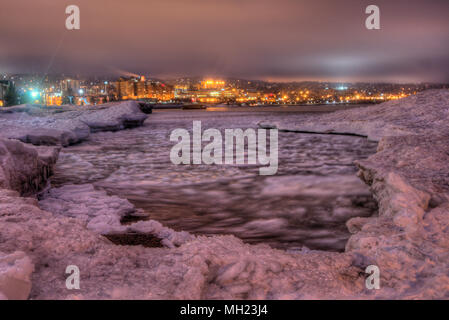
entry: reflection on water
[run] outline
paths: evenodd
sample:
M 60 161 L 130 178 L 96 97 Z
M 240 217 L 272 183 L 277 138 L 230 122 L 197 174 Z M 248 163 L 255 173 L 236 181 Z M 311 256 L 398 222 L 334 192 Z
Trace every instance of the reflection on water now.
M 258 175 L 258 166 L 219 165 L 173 165 L 169 158 L 170 149 L 175 144 L 169 140 L 170 132 L 177 127 L 192 130 L 192 120 L 201 120 L 203 129 L 216 128 L 223 132 L 227 128 L 256 128 L 259 121 L 297 120 L 303 115 L 299 113 L 243 112 L 170 111 L 153 113 L 142 128 L 112 133 L 100 133 L 92 135 L 89 141 L 63 150 L 52 180 L 53 185 L 92 183 L 112 194 L 127 198 L 138 207 L 149 213 L 151 218 L 177 230 L 184 230 L 197 234 L 233 234 L 250 243 L 266 243 L 277 248 L 294 249 L 306 246 L 313 249 L 342 251 L 349 235 L 344 223 L 351 217 L 372 215 L 376 210 L 376 205 L 367 187 L 355 176 L 356 170 L 353 160 L 365 158 L 375 152 L 376 144 L 359 137 L 314 135 L 290 133 L 279 133 L 279 169 L 276 176 L 264 177 Z

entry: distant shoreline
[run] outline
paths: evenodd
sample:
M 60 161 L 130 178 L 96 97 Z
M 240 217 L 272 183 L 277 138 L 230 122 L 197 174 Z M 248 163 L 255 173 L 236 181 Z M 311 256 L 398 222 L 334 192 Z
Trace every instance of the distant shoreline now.
M 320 105 L 280 105 L 248 106 L 208 106 L 207 109 L 203 109 L 181 110 L 187 112 L 331 112 L 341 110 L 346 110 L 350 109 L 363 107 L 367 107 L 374 104 L 322 104 Z M 177 107 L 173 106 L 169 106 L 160 108 L 153 106 L 153 112 L 161 112 L 180 111 L 182 108 L 182 106 Z

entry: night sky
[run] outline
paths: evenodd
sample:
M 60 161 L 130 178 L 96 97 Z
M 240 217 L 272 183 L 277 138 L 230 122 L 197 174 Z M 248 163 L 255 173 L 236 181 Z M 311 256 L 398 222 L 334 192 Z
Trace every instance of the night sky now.
M 125 75 L 129 73 L 143 74 L 155 77 L 196 76 L 216 76 L 285 81 L 290 80 L 375 81 L 413 82 L 418 81 L 449 82 L 449 0 L 221 0 L 130 0 L 126 1 L 112 0 L 1 0 L 0 15 L 0 72 L 29 73 L 56 73 Z M 81 31 L 68 31 L 65 27 L 65 7 L 73 3 L 81 8 Z M 372 3 L 381 8 L 381 31 L 370 31 L 365 28 L 365 8 Z

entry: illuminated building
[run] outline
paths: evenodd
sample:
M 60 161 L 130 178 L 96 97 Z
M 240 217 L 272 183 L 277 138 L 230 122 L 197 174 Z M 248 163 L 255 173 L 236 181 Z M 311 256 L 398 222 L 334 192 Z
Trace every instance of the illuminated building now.
M 219 80 L 212 80 L 208 79 L 208 80 L 201 81 L 201 88 L 204 89 L 221 89 L 225 88 L 226 84 L 225 81 Z
M 0 80 L 0 107 L 2 107 L 6 104 L 5 101 L 5 96 L 8 89 L 11 83 L 7 80 Z
M 174 98 L 177 99 L 185 99 L 189 97 L 190 97 L 191 93 L 189 91 L 189 86 L 187 85 L 175 85 L 174 88 Z
M 43 97 L 43 101 L 45 105 L 50 106 L 61 106 L 62 104 L 62 95 L 60 94 L 55 93 L 53 94 L 45 94 Z
M 147 86 L 145 81 L 141 79 L 140 81 L 136 82 L 135 83 L 135 90 L 137 98 L 146 98 L 147 96 Z
M 72 91 L 73 92 L 78 92 L 80 88 L 80 81 L 78 80 L 70 79 L 66 79 L 61 82 L 61 87 L 64 92 L 68 92 L 70 88 Z
M 117 82 L 117 90 L 118 96 L 122 99 L 134 99 L 136 98 L 136 94 L 135 85 L 136 79 L 132 78 L 131 79 L 123 78 L 121 76 Z
M 147 81 L 144 76 L 137 78 L 119 78 L 116 84 L 117 92 L 118 97 L 125 100 L 128 99 L 134 99 L 132 100 L 140 99 L 153 98 L 153 86 L 151 81 Z
M 152 92 L 151 93 L 152 98 L 157 100 L 158 101 L 170 101 L 174 99 L 174 88 L 171 86 L 158 82 L 153 82 L 151 85 Z

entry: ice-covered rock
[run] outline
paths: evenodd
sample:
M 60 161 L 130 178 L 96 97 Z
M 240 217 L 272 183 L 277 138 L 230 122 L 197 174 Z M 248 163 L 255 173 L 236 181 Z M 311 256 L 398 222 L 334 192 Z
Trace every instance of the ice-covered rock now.
M 164 246 L 172 248 L 194 239 L 194 236 L 186 232 L 177 232 L 169 228 L 164 227 L 158 222 L 153 220 L 147 221 L 141 221 L 127 225 L 121 223 L 122 219 L 135 213 L 135 208 L 128 200 L 120 198 L 116 196 L 109 196 L 104 190 L 96 190 L 93 185 L 89 184 L 83 185 L 67 185 L 60 188 L 53 188 L 47 191 L 39 202 L 40 208 L 58 215 L 70 217 L 78 219 L 82 221 L 86 224 L 87 228 L 101 235 L 151 235 L 159 239 Z
M 36 145 L 57 145 L 66 146 L 80 142 L 88 138 L 91 132 L 106 131 L 113 131 L 136 127 L 142 125 L 148 116 L 141 111 L 139 103 L 134 101 L 124 101 L 126 102 L 114 103 L 100 106 L 90 107 L 82 107 L 76 108 L 72 106 L 63 106 L 59 108 L 48 108 L 30 105 L 26 105 L 10 108 L 5 112 L 0 113 L 0 127 L 2 128 L 0 135 L 6 138 L 16 139 L 26 143 L 30 143 Z
M 140 221 L 132 224 L 127 227 L 124 232 L 125 234 L 128 233 L 149 234 L 153 235 L 159 239 L 161 239 L 161 243 L 168 248 L 172 248 L 180 246 L 186 243 L 195 239 L 195 236 L 189 233 L 184 231 L 178 232 L 172 229 L 165 227 L 160 223 L 154 220 L 149 220 L 147 221 Z
M 121 225 L 120 221 L 124 216 L 132 214 L 135 210 L 133 205 L 126 200 L 115 196 L 108 196 L 104 190 L 95 190 L 93 185 L 88 184 L 86 185 L 69 185 L 58 188 L 53 188 L 41 196 L 42 198 L 39 203 L 40 207 L 45 210 L 56 214 L 79 219 L 85 222 L 88 228 L 100 234 L 106 234 L 112 232 L 121 232 L 125 228 Z
M 347 243 L 347 252 L 356 252 L 373 259 L 380 267 L 383 273 L 382 281 L 385 287 L 394 288 L 388 295 L 409 298 L 449 298 L 449 277 L 447 273 L 449 267 L 449 135 L 430 135 L 414 135 L 383 138 L 380 143 L 378 153 L 368 159 L 356 162 L 360 169 L 359 176 L 369 184 L 379 204 L 379 218 L 365 220 Z M 440 132 L 445 132 L 442 127 Z
M 18 191 L 22 194 L 31 194 L 36 192 L 43 188 L 47 184 L 47 180 L 51 174 L 53 165 L 56 163 L 59 151 L 59 149 L 52 147 L 35 147 L 27 145 L 19 141 L 0 138 L 0 188 L 12 189 Z
M 403 99 L 372 106 L 305 118 L 304 122 L 296 123 L 287 122 L 263 125 L 290 131 L 305 132 L 355 134 L 364 135 L 373 140 L 379 141 L 378 152 L 366 160 L 356 161 L 359 171 L 358 176 L 369 185 L 379 205 L 379 217 L 367 218 L 355 218 L 348 221 L 347 225 L 353 235 L 349 240 L 346 247 L 346 253 L 354 254 L 358 261 L 366 261 L 356 264 L 363 268 L 371 264 L 378 265 L 381 273 L 381 289 L 372 295 L 381 298 L 436 298 L 449 299 L 449 227 L 449 125 L 449 90 L 430 90 Z
M 113 131 L 136 127 L 142 125 L 147 118 L 147 115 L 142 112 L 138 103 L 134 101 L 126 101 L 101 110 L 83 113 L 78 119 L 89 126 L 91 132 L 106 131 Z
M 0 251 L 0 300 L 4 299 L 13 300 L 23 300 L 27 299 L 31 290 L 31 282 L 30 278 L 34 267 L 29 257 L 23 252 L 15 252 L 11 254 L 5 254 Z

